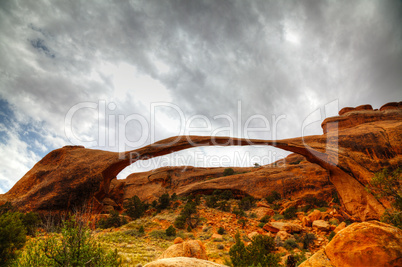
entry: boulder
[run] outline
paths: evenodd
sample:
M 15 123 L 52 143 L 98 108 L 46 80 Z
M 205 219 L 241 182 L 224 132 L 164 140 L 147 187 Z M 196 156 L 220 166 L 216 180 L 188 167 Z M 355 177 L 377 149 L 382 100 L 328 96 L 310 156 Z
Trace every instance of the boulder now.
M 285 231 L 289 233 L 297 232 L 301 232 L 303 230 L 302 226 L 301 226 L 297 224 L 285 222 L 270 222 L 266 224 L 265 224 L 263 228 L 265 230 L 274 233 L 276 233 L 280 231 Z
M 317 210 L 315 210 L 308 214 L 309 221 L 312 223 L 316 220 L 320 220 L 321 218 L 321 211 L 316 209 Z
M 285 231 L 279 231 L 276 235 L 276 237 L 280 238 L 283 242 L 284 241 L 290 238 L 292 235 L 288 233 Z
M 193 258 L 183 257 L 174 257 L 176 258 L 171 258 L 159 259 L 155 261 L 149 263 L 144 266 L 145 267 L 184 267 L 182 266 L 191 267 L 228 267 L 225 265 L 218 264 L 210 261 Z
M 394 266 L 402 266 L 402 230 L 387 224 L 375 221 L 369 221 L 371 222 L 355 223 L 338 232 L 325 249 L 326 254 L 334 266 L 350 267 L 369 266 L 373 267 Z
M 313 255 L 307 260 L 300 264 L 299 267 L 334 267 L 334 265 L 332 265 L 330 261 L 325 254 L 324 250 L 322 249 L 321 249 Z
M 185 242 L 175 244 L 171 246 L 166 250 L 165 250 L 159 258 L 160 259 L 178 257 L 190 257 L 207 260 L 208 258 L 207 256 L 205 247 L 201 241 L 197 240 L 191 240 L 189 241 L 183 241 Z
M 331 230 L 331 226 L 327 221 L 321 220 L 316 220 L 312 223 L 312 227 L 317 229 L 321 231 L 327 231 Z
M 175 244 L 183 243 L 183 239 L 180 237 L 176 237 L 173 242 Z
M 251 241 L 255 236 L 259 235 L 259 233 L 254 231 L 254 232 L 249 233 L 247 236 Z

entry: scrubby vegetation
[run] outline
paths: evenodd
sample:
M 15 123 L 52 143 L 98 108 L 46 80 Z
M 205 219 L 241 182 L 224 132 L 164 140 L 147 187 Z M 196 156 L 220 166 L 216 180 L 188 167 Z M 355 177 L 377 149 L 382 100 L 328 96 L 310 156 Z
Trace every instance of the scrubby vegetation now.
M 402 168 L 398 168 L 394 170 L 384 169 L 380 172 L 376 173 L 366 188 L 372 194 L 378 199 L 384 198 L 391 202 L 391 208 L 387 209 L 382 216 L 381 219 L 384 222 L 392 224 L 397 227 L 402 229 Z
M 116 211 L 112 211 L 108 214 L 110 215 L 106 218 L 101 218 L 97 223 L 97 227 L 104 229 L 114 227 L 119 227 L 125 224 L 127 224 L 127 220 L 123 217 L 120 217 L 120 214 Z
M 273 204 L 276 201 L 281 199 L 281 194 L 276 191 L 272 191 L 266 198 L 266 199 L 269 204 Z
M 271 237 L 260 235 L 255 236 L 252 240 L 252 243 L 246 247 L 240 238 L 240 234 L 238 232 L 235 237 L 236 243 L 231 248 L 229 252 L 230 258 L 232 263 L 234 267 L 253 266 L 280 266 L 279 263 L 280 259 L 278 255 L 272 253 L 275 249 L 275 244 L 273 238 Z

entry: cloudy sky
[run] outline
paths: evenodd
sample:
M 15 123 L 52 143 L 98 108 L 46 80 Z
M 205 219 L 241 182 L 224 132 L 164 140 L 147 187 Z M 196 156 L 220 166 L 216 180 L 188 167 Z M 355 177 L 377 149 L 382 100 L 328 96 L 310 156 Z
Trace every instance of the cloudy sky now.
M 1 0 L 0 8 L 0 193 L 8 190 L 39 160 L 51 150 L 70 144 L 115 151 L 131 149 L 178 134 L 225 135 L 271 139 L 295 137 L 305 134 L 321 134 L 320 123 L 327 116 L 333 116 L 342 107 L 369 104 L 378 109 L 384 103 L 402 100 L 402 1 L 276 1 L 195 1 L 191 0 L 175 1 L 60 1 L 33 1 Z M 130 173 L 168 164 L 206 166 L 250 166 L 256 162 L 264 164 L 288 154 L 282 151 L 259 147 L 241 148 L 214 148 L 192 149 L 142 164 L 135 164 L 121 174 L 119 179 Z

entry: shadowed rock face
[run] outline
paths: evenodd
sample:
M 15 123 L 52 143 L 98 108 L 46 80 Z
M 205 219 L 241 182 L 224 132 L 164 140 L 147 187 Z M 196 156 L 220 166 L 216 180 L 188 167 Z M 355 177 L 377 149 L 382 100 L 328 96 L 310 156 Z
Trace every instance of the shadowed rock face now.
M 364 190 L 364 185 L 370 180 L 374 173 L 386 167 L 393 167 L 402 165 L 402 110 L 400 103 L 385 104 L 380 110 L 374 111 L 368 107 L 344 110 L 340 116 L 326 119 L 322 124 L 325 134 L 276 141 L 220 137 L 198 136 L 181 136 L 169 138 L 139 149 L 122 153 L 109 152 L 68 146 L 52 151 L 40 161 L 5 194 L 0 196 L 0 201 L 11 201 L 20 208 L 26 210 L 65 210 L 91 199 L 95 206 L 108 196 L 111 182 L 121 170 L 138 160 L 142 160 L 164 155 L 196 146 L 270 145 L 302 155 L 310 162 L 317 164 L 328 172 L 330 180 L 337 190 L 346 211 L 359 220 L 377 219 L 384 210 L 384 206 Z

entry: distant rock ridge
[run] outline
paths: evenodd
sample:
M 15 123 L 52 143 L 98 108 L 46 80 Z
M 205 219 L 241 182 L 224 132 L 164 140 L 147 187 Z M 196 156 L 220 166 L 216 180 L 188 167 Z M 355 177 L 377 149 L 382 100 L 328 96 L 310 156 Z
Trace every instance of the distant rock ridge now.
M 290 172 L 288 182 L 310 168 L 310 173 L 320 173 L 318 180 L 327 177 L 339 194 L 343 208 L 352 216 L 361 221 L 379 218 L 387 204 L 382 204 L 364 189 L 364 185 L 370 180 L 374 173 L 386 167 L 402 166 L 402 104 L 394 102 L 383 105 L 379 110 L 373 110 L 370 105 L 342 109 L 337 117 L 327 118 L 322 124 L 324 134 L 276 141 L 225 137 L 195 136 L 181 136 L 169 138 L 136 150 L 120 153 L 89 149 L 77 146 L 67 146 L 50 152 L 19 180 L 6 194 L 0 195 L 0 202 L 10 201 L 23 210 L 66 210 L 90 200 L 96 210 L 102 209 L 104 198 L 111 198 L 119 204 L 133 192 L 138 174 L 132 174 L 124 181 L 116 179 L 117 174 L 126 167 L 135 162 L 129 159 L 132 155 L 136 156 L 135 160 L 142 160 L 164 155 L 196 146 L 269 145 L 302 155 L 310 163 L 293 166 L 281 167 L 286 169 L 267 168 L 252 170 L 257 177 L 252 188 L 262 188 L 262 192 L 248 189 L 253 180 L 242 174 L 200 181 L 182 181 L 181 194 L 217 188 L 228 189 L 224 183 L 232 183 L 234 189 L 250 194 L 262 195 L 264 190 L 262 186 L 264 180 L 275 175 L 281 176 L 278 172 Z M 148 182 L 157 182 L 159 177 L 152 177 Z M 165 187 L 169 186 L 164 179 L 159 180 Z M 197 177 L 189 175 L 189 180 Z M 267 195 L 272 189 L 267 187 Z M 215 169 L 212 175 L 218 175 Z

